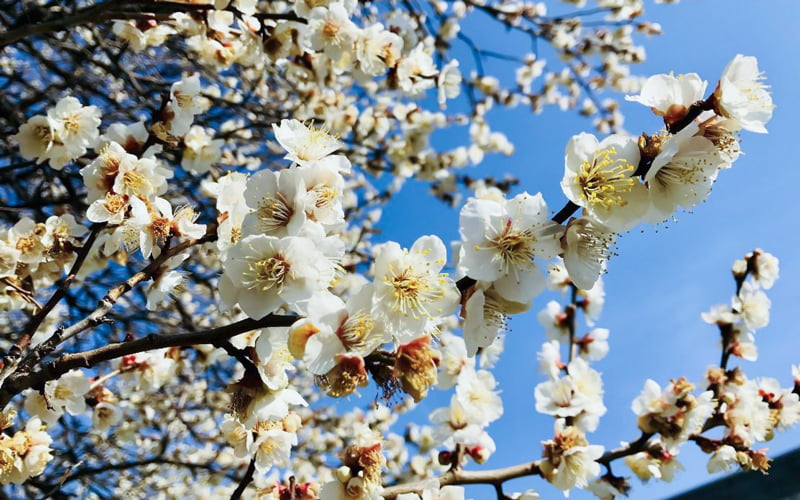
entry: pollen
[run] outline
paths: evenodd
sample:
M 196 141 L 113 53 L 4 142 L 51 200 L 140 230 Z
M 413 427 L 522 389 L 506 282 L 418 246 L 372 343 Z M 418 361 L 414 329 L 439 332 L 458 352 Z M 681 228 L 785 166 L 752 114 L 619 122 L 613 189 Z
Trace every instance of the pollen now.
M 164 217 L 153 219 L 150 227 L 153 234 L 156 238 L 161 239 L 166 238 L 170 234 L 170 230 L 171 224 L 170 220 Z
M 259 202 L 257 210 L 257 216 L 264 231 L 268 233 L 287 226 L 294 213 L 293 208 L 283 193 L 278 192 L 274 197 L 265 197 Z
M 349 316 L 342 324 L 336 333 L 344 346 L 348 351 L 361 350 L 365 348 L 369 342 L 375 323 L 375 321 L 371 314 L 364 312 L 359 312 Z
M 22 237 L 17 240 L 16 245 L 16 249 L 25 254 L 33 253 L 37 248 L 41 246 L 41 243 L 38 237 L 32 235 L 30 236 Z
M 325 185 L 320 187 L 315 187 L 312 191 L 315 196 L 315 207 L 318 209 L 323 209 L 328 207 L 333 204 L 338 197 L 338 192 L 334 189 Z
M 501 266 L 504 273 L 530 266 L 534 257 L 534 245 L 537 239 L 531 230 L 522 230 L 515 228 L 512 219 L 508 218 L 503 225 L 502 229 L 496 235 L 488 237 L 489 242 L 488 246 L 494 251 L 494 260 L 501 260 Z
M 614 147 L 597 152 L 592 162 L 587 160 L 582 163 L 575 181 L 581 192 L 581 198 L 587 201 L 592 208 L 600 207 L 605 209 L 609 209 L 616 206 L 624 206 L 628 203 L 623 196 L 632 191 L 636 181 L 630 175 L 635 171 L 635 167 L 625 159 L 618 156 L 616 149 Z
M 179 92 L 175 92 L 174 97 L 179 107 L 184 108 L 190 107 L 193 104 L 194 98 L 192 95 Z
M 118 213 L 126 208 L 127 202 L 124 196 L 117 194 L 111 193 L 107 193 L 105 197 L 104 204 L 105 207 L 110 213 L 114 214 Z
M 64 128 L 72 134 L 76 134 L 80 131 L 80 127 L 79 116 L 74 113 L 63 120 Z
M 276 255 L 268 257 L 250 264 L 250 271 L 253 273 L 254 277 L 250 285 L 253 288 L 260 288 L 261 291 L 266 291 L 277 287 L 279 294 L 281 288 L 291 273 L 291 265 L 285 260 L 283 256 L 276 254 Z
M 340 30 L 340 25 L 330 20 L 325 22 L 321 30 L 324 37 L 329 40 L 333 40 L 337 37 Z
M 130 170 L 122 174 L 122 180 L 124 185 L 128 191 L 137 194 L 143 194 L 151 189 L 152 185 L 146 177 L 140 173 L 134 170 Z
M 415 319 L 431 316 L 426 307 L 431 303 L 443 298 L 443 289 L 432 287 L 428 275 L 414 273 L 411 269 L 406 268 L 401 272 L 385 278 L 386 282 L 392 286 L 394 302 L 392 309 L 406 316 L 411 316 Z

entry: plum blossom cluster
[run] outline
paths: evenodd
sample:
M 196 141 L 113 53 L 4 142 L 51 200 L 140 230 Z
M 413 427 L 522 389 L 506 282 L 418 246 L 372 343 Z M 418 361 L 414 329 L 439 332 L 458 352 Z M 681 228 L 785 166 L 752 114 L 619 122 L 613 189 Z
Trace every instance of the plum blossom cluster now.
M 503 415 L 503 406 L 495 378 L 489 369 L 493 365 L 492 354 L 498 355 L 502 348 L 501 340 L 491 348 L 493 352 L 487 350 L 481 357 L 480 364 L 476 363 L 475 358 L 468 355 L 464 340 L 452 334 L 442 336 L 442 363 L 440 369 L 438 389 L 449 389 L 454 386 L 454 393 L 451 397 L 449 406 L 434 410 L 428 418 L 434 425 L 430 431 L 430 444 L 446 449 L 436 456 L 440 464 L 461 466 L 460 460 L 468 458 L 479 464 L 486 462 L 496 450 L 496 445 L 486 429 L 493 422 Z
M 718 326 L 721 336 L 721 341 L 725 357 L 734 356 L 753 362 L 757 359 L 757 348 L 755 342 L 755 334 L 757 330 L 766 327 L 769 323 L 771 302 L 763 290 L 770 289 L 779 275 L 779 262 L 776 257 L 760 249 L 756 249 L 741 260 L 735 262 L 732 271 L 737 284 L 736 296 L 732 297 L 730 306 L 719 304 L 702 315 L 703 321 Z
M 643 436 L 613 453 L 588 441 L 605 412 L 603 376 L 590 365 L 608 353 L 609 330 L 594 326 L 606 301 L 602 275 L 618 235 L 642 223 L 659 223 L 706 200 L 714 181 L 739 157 L 739 131 L 765 132 L 773 102 L 754 57 L 736 56 L 710 94 L 698 75 L 657 75 L 644 81 L 630 75 L 628 65 L 644 58 L 632 40 L 633 30 L 654 35 L 660 27 L 640 20 L 642 1 L 598 1 L 606 30 L 577 18 L 548 17 L 544 3 L 431 3 L 429 15 L 344 0 L 280 3 L 235 1 L 138 3 L 135 19 L 112 14 L 114 41 L 140 58 L 181 47 L 197 64 L 135 78 L 131 89 L 109 84 L 108 102 L 123 106 L 147 101 L 151 116 L 102 125 L 100 108 L 68 95 L 20 126 L 12 139 L 25 159 L 74 198 L 73 211 L 49 208 L 0 231 L 0 308 L 25 317 L 12 365 L 3 358 L 0 402 L 24 408 L 28 424 L 13 434 L 14 409 L 0 416 L 0 483 L 17 485 L 50 470 L 73 482 L 69 453 L 51 453 L 48 429 L 90 428 L 86 441 L 132 467 L 107 492 L 107 496 L 196 497 L 197 474 L 210 478 L 202 493 L 215 498 L 239 495 L 252 484 L 256 498 L 344 500 L 464 500 L 467 490 L 455 483 L 472 483 L 464 465 L 486 463 L 498 448 L 488 430 L 505 412 L 493 366 L 501 354 L 509 316 L 525 312 L 546 288 L 570 297 L 566 305 L 552 300 L 537 316 L 547 339 L 536 358 L 544 379 L 534 390 L 535 409 L 554 418 L 554 437 L 542 442 L 541 458 L 511 474 L 538 475 L 562 491 L 585 487 L 603 499 L 625 494 L 628 480 L 612 475 L 608 462 L 621 456 L 638 478 L 672 480 L 680 446 L 693 441 L 711 456 L 707 469 L 767 470 L 767 454 L 752 447 L 800 420 L 800 368 L 795 369 L 795 388 L 782 388 L 776 379 L 752 379 L 726 365 L 731 356 L 755 360 L 754 332 L 769 323 L 768 290 L 778 275 L 778 259 L 758 249 L 733 266 L 737 288 L 732 303 L 703 315 L 722 333 L 723 362 L 706 373 L 703 390 L 681 377 L 663 387 L 650 379 L 632 407 Z M 507 194 L 514 181 L 476 180 L 458 172 L 490 153 L 511 154 L 514 145 L 488 125 L 487 115 L 495 106 L 580 107 L 604 134 L 623 124 L 616 103 L 597 100 L 593 87 L 618 89 L 663 118 L 664 128 L 652 135 L 575 135 L 567 146 L 561 187 L 569 203 L 554 217 L 541 194 Z M 373 243 L 381 206 L 412 176 L 431 183 L 435 195 L 456 206 L 463 185 L 475 192 L 461 208 L 453 268 L 439 236 L 421 236 L 407 248 L 396 242 Z M 515 89 L 506 89 L 480 66 L 464 77 L 461 63 L 446 54 L 450 44 L 468 40 L 461 23 L 474 10 L 492 15 L 506 27 L 550 43 L 565 65 L 560 73 L 532 54 L 517 59 Z M 430 425 L 410 427 L 405 437 L 391 431 L 401 414 L 436 391 L 449 391 L 446 405 L 429 413 Z M 322 404 L 324 397 L 347 398 L 367 389 L 372 379 L 386 403 L 403 398 L 394 408 L 335 410 Z M 437 152 L 431 139 L 437 129 L 468 124 L 469 145 Z M 444 112 L 464 89 L 470 113 Z M 248 110 L 231 118 L 207 111 L 223 104 Z M 161 465 L 179 471 L 179 482 L 155 473 Z M 91 61 L 102 69 L 116 63 L 107 53 Z M 428 111 L 420 104 L 434 92 L 439 111 Z M 725 427 L 719 440 L 702 435 L 713 427 Z M 89 299 L 68 293 L 75 281 Z M 87 27 L 75 35 L 86 40 L 97 38 Z M 82 484 L 75 495 L 101 495 Z M 507 498 L 539 499 L 532 490 Z M 92 477 L 93 462 L 74 475 Z M 106 120 L 130 115 L 110 108 Z M 54 291 L 47 303 L 36 299 L 43 290 Z M 120 304 L 131 319 L 111 311 Z M 138 93 L 143 84 L 159 90 Z
M 0 311 L 14 311 L 37 306 L 30 284 L 40 287 L 48 287 L 54 284 L 73 263 L 88 230 L 77 222 L 72 214 L 51 215 L 43 222 L 36 222 L 30 218 L 24 216 L 11 228 L 0 230 L 0 277 L 7 286 L 0 288 Z
M 618 235 L 641 223 L 657 223 L 667 220 L 678 208 L 691 209 L 706 199 L 720 171 L 729 168 L 739 155 L 738 130 L 765 132 L 764 124 L 770 119 L 773 105 L 755 58 L 738 55 L 725 69 L 714 93 L 704 98 L 707 83 L 697 75 L 656 75 L 647 80 L 640 94 L 629 99 L 647 105 L 664 120 L 665 128 L 653 135 L 644 134 L 637 138 L 622 134 L 613 134 L 601 140 L 585 133 L 572 137 L 566 149 L 564 175 L 560 185 L 569 202 L 567 216 L 559 214 L 552 219 L 541 194 L 522 193 L 509 200 L 497 189 L 478 186 L 476 193 L 462 208 L 460 218 L 460 250 L 457 271 L 474 282 L 467 300 L 464 334 L 471 353 L 491 342 L 502 327 L 507 316 L 526 310 L 530 301 L 545 289 L 545 279 L 541 270 L 549 259 L 560 257 L 569 279 L 579 290 L 592 290 L 605 269 Z M 579 216 L 566 219 L 578 209 Z M 753 97 L 744 101 L 743 92 Z
M 89 148 L 94 148 L 99 136 L 98 128 L 101 122 L 101 111 L 95 106 L 83 106 L 77 98 L 69 96 L 59 100 L 54 107 L 48 109 L 46 115 L 37 115 L 30 118 L 12 138 L 20 146 L 20 153 L 24 158 L 34 160 L 38 163 L 48 162 L 51 167 L 60 170 L 69 162 L 84 155 Z
M 24 428 L 16 431 L 13 435 L 5 434 L 7 430 L 13 426 L 16 418 L 16 412 L 12 409 L 0 414 L 0 463 L 0 484 L 20 484 L 32 477 L 40 475 L 52 458 L 50 445 L 52 440 L 41 421 L 36 417 L 29 419 Z
M 753 302 L 751 295 L 761 287 L 770 288 L 779 275 L 778 259 L 768 253 L 758 248 L 733 264 L 733 270 L 737 291 L 733 306 L 715 306 L 711 311 L 702 315 L 705 321 L 719 326 L 722 339 L 722 360 L 720 366 L 708 368 L 702 382 L 708 389 L 698 393 L 695 385 L 684 378 L 673 380 L 663 389 L 654 380 L 648 380 L 640 396 L 633 401 L 632 409 L 638 418 L 638 426 L 646 436 L 658 436 L 646 449 L 626 458 L 626 463 L 637 476 L 644 481 L 654 478 L 671 482 L 676 470 L 684 468 L 676 458 L 682 444 L 693 440 L 702 451 L 710 455 L 707 468 L 710 473 L 734 469 L 757 470 L 767 474 L 770 462 L 765 449 L 753 448 L 757 443 L 771 440 L 775 431 L 784 430 L 800 421 L 800 396 L 794 387 L 782 388 L 779 381 L 773 378 L 749 379 L 739 366 L 728 370 L 727 365 L 731 356 L 755 360 L 754 336 L 750 333 L 739 344 L 742 333 L 735 333 L 736 328 L 746 328 L 742 319 L 732 319 L 741 311 L 736 308 L 744 297 L 754 314 L 760 317 L 759 328 L 767 325 L 769 314 L 769 299 L 759 290 L 761 296 Z M 706 430 L 724 426 L 722 439 L 714 439 L 702 435 Z M 734 322 L 741 324 L 734 328 Z
M 548 268 L 547 287 L 570 297 L 570 303 L 565 306 L 554 300 L 536 315 L 548 339 L 537 356 L 540 373 L 547 376 L 548 380 L 537 385 L 534 392 L 537 412 L 555 417 L 555 434 L 552 440 L 544 442 L 544 458 L 539 465 L 542 476 L 556 487 L 566 492 L 574 488 L 588 488 L 594 492 L 601 486 L 600 481 L 589 482 L 600 473 L 600 465 L 597 461 L 604 454 L 603 446 L 589 444 L 586 433 L 595 431 L 607 410 L 603 402 L 604 389 L 601 374 L 589 366 L 591 362 L 604 358 L 608 351 L 608 330 L 594 327 L 604 304 L 603 280 L 598 280 L 590 290 L 581 290 L 571 281 L 562 260 L 556 259 Z M 577 320 L 579 312 L 583 313 L 584 323 L 592 330 L 579 337 Z M 567 349 L 562 362 L 562 344 Z

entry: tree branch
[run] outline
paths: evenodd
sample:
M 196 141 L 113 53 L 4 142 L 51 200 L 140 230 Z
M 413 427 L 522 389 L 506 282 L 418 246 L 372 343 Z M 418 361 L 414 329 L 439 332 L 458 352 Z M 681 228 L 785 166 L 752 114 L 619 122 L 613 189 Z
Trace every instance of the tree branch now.
M 39 386 L 50 380 L 55 380 L 72 369 L 92 367 L 99 363 L 142 352 L 171 347 L 184 347 L 205 344 L 215 345 L 240 334 L 261 328 L 289 326 L 297 320 L 297 316 L 280 316 L 271 314 L 259 320 L 247 319 L 228 325 L 198 332 L 187 332 L 175 334 L 151 334 L 133 341 L 112 343 L 102 347 L 78 353 L 64 354 L 54 361 L 47 364 L 40 370 L 29 374 L 13 374 L 0 386 L 0 409 L 4 408 L 13 397 L 28 388 Z
M 255 470 L 255 457 L 253 457 L 250 462 L 245 474 L 242 478 L 237 487 L 231 495 L 230 500 L 239 500 L 247 487 L 252 481 Z

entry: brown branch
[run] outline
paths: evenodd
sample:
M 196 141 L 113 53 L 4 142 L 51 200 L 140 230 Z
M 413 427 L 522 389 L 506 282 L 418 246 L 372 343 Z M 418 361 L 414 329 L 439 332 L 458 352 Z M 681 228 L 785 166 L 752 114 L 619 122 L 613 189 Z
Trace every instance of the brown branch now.
M 113 307 L 122 295 L 133 289 L 137 285 L 153 276 L 169 258 L 191 247 L 216 239 L 216 225 L 210 225 L 205 236 L 195 240 L 187 240 L 173 247 L 163 250 L 161 254 L 142 270 L 138 272 L 119 285 L 111 289 L 100 302 L 97 308 L 83 319 L 66 329 L 58 330 L 49 338 L 36 348 L 32 354 L 28 356 L 21 367 L 29 370 L 39 361 L 56 348 L 60 344 L 87 329 L 103 323 L 106 315 Z
M 536 475 L 540 473 L 538 461 L 534 461 L 502 468 L 484 471 L 472 471 L 451 469 L 437 478 L 440 486 L 453 485 L 484 484 L 499 485 L 506 481 L 526 476 Z M 382 495 L 386 500 L 391 500 L 403 493 L 420 493 L 430 479 L 396 485 L 384 488 Z
M 65 354 L 44 366 L 41 370 L 31 373 L 14 374 L 7 378 L 0 388 L 0 409 L 4 408 L 13 397 L 28 388 L 42 386 L 46 381 L 55 380 L 72 369 L 93 367 L 99 363 L 142 352 L 172 347 L 184 347 L 207 344 L 218 345 L 235 336 L 257 329 L 269 327 L 288 327 L 297 320 L 297 316 L 280 316 L 271 314 L 259 320 L 245 319 L 232 324 L 198 332 L 186 332 L 174 334 L 151 334 L 133 341 L 112 343 L 95 349 L 78 353 Z
M 250 462 L 245 474 L 242 478 L 237 487 L 231 495 L 230 500 L 239 500 L 244 492 L 248 485 L 252 482 L 255 470 L 255 457 L 253 457 Z
M 15 345 L 23 351 L 28 345 L 30 339 L 47 316 L 66 294 L 84 263 L 94 243 L 106 224 L 102 223 L 100 224 L 94 224 L 89 235 L 84 242 L 70 271 L 48 301 L 31 319 L 26 326 L 23 333 Z
M 0 48 L 25 38 L 42 34 L 61 31 L 74 27 L 87 24 L 103 22 L 119 15 L 118 11 L 112 10 L 112 7 L 120 8 L 125 6 L 131 2 L 125 1 L 108 1 L 77 11 L 75 14 L 66 16 L 58 16 L 45 22 L 23 25 L 15 29 L 9 30 L 0 34 Z
M 63 16 L 57 15 L 53 18 L 43 22 L 23 25 L 0 34 L 0 48 L 28 37 L 67 30 L 81 25 L 96 24 L 112 20 L 139 19 L 143 16 L 150 17 L 160 14 L 167 15 L 178 12 L 203 12 L 215 9 L 213 4 L 195 4 L 179 2 L 154 2 L 147 0 L 121 0 L 119 1 L 107 1 L 79 10 L 72 15 Z M 291 20 L 306 23 L 304 19 L 298 17 L 292 12 L 285 13 L 259 13 L 255 15 L 260 19 L 276 19 Z M 234 8 L 229 6 L 225 9 L 236 13 L 240 13 Z

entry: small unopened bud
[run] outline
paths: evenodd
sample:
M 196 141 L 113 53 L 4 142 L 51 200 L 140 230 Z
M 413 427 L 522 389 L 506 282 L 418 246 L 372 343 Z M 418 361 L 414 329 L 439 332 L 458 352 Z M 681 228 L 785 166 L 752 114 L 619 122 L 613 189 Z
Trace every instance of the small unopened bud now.
M 751 466 L 753 470 L 756 470 L 766 475 L 770 467 L 770 459 L 766 455 L 764 450 L 750 452 Z
M 733 265 L 732 270 L 735 279 L 743 279 L 747 272 L 748 265 L 746 260 L 742 259 L 743 260 L 736 260 Z
M 336 470 L 335 475 L 338 481 L 342 483 L 348 482 L 352 476 L 352 472 L 349 466 L 341 466 Z
M 487 461 L 491 454 L 488 449 L 482 446 L 475 446 L 467 449 L 467 453 L 471 456 L 476 463 L 481 464 L 485 463 Z
M 287 415 L 283 420 L 283 427 L 286 432 L 292 433 L 296 433 L 302 426 L 302 419 L 296 413 L 292 412 Z
M 452 453 L 449 451 L 440 451 L 437 458 L 438 459 L 438 463 L 443 466 L 451 465 L 452 461 Z

